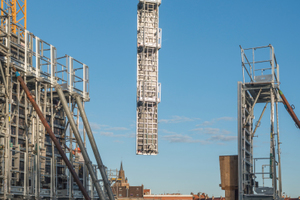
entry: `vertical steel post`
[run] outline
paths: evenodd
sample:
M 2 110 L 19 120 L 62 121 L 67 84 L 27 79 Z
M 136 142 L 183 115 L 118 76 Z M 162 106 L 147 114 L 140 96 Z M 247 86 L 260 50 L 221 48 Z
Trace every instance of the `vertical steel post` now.
M 107 175 L 105 171 L 105 167 L 104 166 L 97 147 L 92 131 L 89 123 L 84 109 L 83 108 L 81 100 L 79 96 L 77 94 L 75 97 L 81 116 L 83 123 L 87 133 L 87 135 L 91 144 L 92 149 L 98 165 L 104 184 L 105 188 L 106 189 L 110 200 L 114 200 L 114 196 L 112 190 L 110 186 L 110 183 L 107 177 Z
M 82 155 L 85 161 L 85 163 L 87 167 L 95 185 L 96 189 L 100 199 L 102 200 L 106 200 L 105 199 L 103 192 L 99 183 L 96 177 L 95 173 L 93 169 L 92 164 L 85 148 L 79 132 L 77 128 L 74 120 L 69 109 L 66 99 L 60 86 L 61 85 L 56 85 L 55 87 L 62 104 L 62 105 L 67 116 L 71 127 L 72 127 L 73 132 L 77 142 L 81 150 Z M 72 149 L 69 150 L 72 151 Z
M 243 123 L 241 119 L 242 119 L 242 104 L 243 104 L 242 100 L 243 90 L 243 86 L 242 82 L 238 82 L 238 200 L 243 200 L 243 175 L 242 156 L 242 148 L 241 144 L 242 138 L 242 123 Z
M 271 132 L 270 130 L 271 140 L 270 158 L 271 160 L 270 165 L 270 169 L 272 169 L 272 180 L 273 194 L 273 198 L 275 199 L 277 195 L 276 193 L 277 191 L 277 183 L 276 168 L 276 164 L 275 147 L 275 141 L 274 124 L 274 92 L 273 88 L 270 89 L 271 101 Z
M 36 183 L 35 191 L 36 193 L 36 197 L 40 198 L 40 161 L 40 142 L 39 144 L 40 138 L 40 128 L 37 110 L 35 116 L 36 120 L 35 139 L 36 159 L 36 178 L 37 176 Z M 35 80 L 35 96 L 36 100 L 35 101 L 38 107 L 39 107 L 40 101 L 39 95 L 40 91 L 40 83 L 38 83 Z M 39 65 L 37 63 L 36 68 L 37 71 Z M 37 87 L 37 83 L 38 85 Z M 33 133 L 34 135 L 34 132 Z
M 86 88 L 87 83 L 85 82 L 87 82 L 86 73 L 87 67 L 84 63 L 83 66 L 83 82 L 82 80 L 83 86 L 83 97 L 85 98 L 86 97 L 87 87 Z
M 53 175 L 53 171 L 54 165 L 55 164 L 53 159 L 51 157 L 50 159 L 50 199 L 54 199 L 53 196 L 54 196 L 53 189 L 54 191 L 53 184 L 54 180 L 52 179 Z
M 68 67 L 69 73 L 69 83 L 68 81 L 69 87 L 69 91 L 72 92 L 73 90 L 73 79 L 74 81 L 73 76 L 74 71 L 73 68 L 73 59 L 70 55 L 69 57 Z
M 28 164 L 26 165 L 28 166 L 30 165 L 29 160 L 29 149 L 28 132 L 28 126 L 29 128 L 28 119 L 28 102 L 25 100 L 26 98 L 24 93 L 25 111 L 24 110 L 25 118 L 25 126 L 26 142 L 26 157 L 25 159 Z M 27 174 L 27 179 L 25 180 L 26 184 L 27 187 L 24 187 L 24 189 L 26 192 L 26 196 L 30 195 L 29 194 L 29 176 L 32 174 L 29 174 L 29 172 L 28 167 L 25 169 Z M 24 82 L 26 85 L 26 77 L 24 77 Z
M 84 183 L 85 187 L 87 187 L 88 181 L 88 177 L 89 179 L 86 167 L 86 165 L 84 165 L 83 168 L 83 172 L 84 178 L 85 176 Z M 84 128 L 84 126 L 82 130 L 83 136 L 84 147 L 86 148 L 86 133 Z M 84 107 L 84 104 L 83 105 Z
M 50 74 L 51 84 L 53 84 L 55 80 L 55 63 L 54 65 L 55 61 L 54 48 L 51 44 L 50 46 Z
M 35 46 L 36 45 L 35 49 L 36 53 L 35 51 L 36 55 L 35 53 L 36 59 L 35 64 L 36 64 L 35 68 L 36 72 L 34 73 L 36 73 L 36 77 L 39 77 L 40 73 L 40 63 L 39 65 L 40 59 L 39 60 L 40 56 L 40 48 L 39 43 L 40 45 L 40 40 L 37 36 L 36 38 L 35 36 L 36 42 Z
M 280 146 L 281 142 L 280 144 L 279 129 L 279 123 L 278 106 L 278 102 L 276 102 L 276 117 L 277 133 L 277 143 L 278 147 L 277 145 L 278 155 L 278 178 L 279 190 L 279 194 L 278 194 L 281 199 L 282 196 L 282 189 L 281 172 L 281 157 L 280 153 L 281 154 Z
M 274 70 L 275 67 L 274 58 L 275 60 L 274 47 L 270 45 L 271 52 L 271 56 L 270 61 L 271 59 L 271 64 L 272 70 L 271 68 L 272 72 L 272 81 L 274 84 L 275 80 L 275 75 L 274 77 L 275 73 L 275 68 Z
M 69 145 L 70 153 L 69 151 L 70 156 L 69 158 L 71 163 L 72 163 L 73 166 L 73 158 L 72 154 L 73 144 L 73 139 L 72 130 L 70 127 L 69 131 L 70 135 L 69 136 Z M 68 180 L 69 178 L 68 187 L 68 193 L 70 200 L 72 197 L 73 181 L 71 177 L 69 175 Z M 69 96 L 69 100 L 70 104 L 69 103 L 69 108 L 71 111 L 71 104 L 72 106 L 71 100 L 71 96 Z
M 4 182 L 4 199 L 6 199 L 8 195 L 9 191 L 9 170 L 10 172 L 9 165 L 9 161 L 10 141 L 10 131 L 9 120 L 9 116 L 5 116 L 5 124 L 6 128 L 5 135 L 5 158 L 4 177 L 5 175 Z M 7 60 L 5 72 L 5 77 L 7 85 L 6 91 L 7 93 L 5 104 L 5 114 L 9 113 L 9 95 L 8 97 L 9 91 L 9 68 L 11 61 L 10 52 L 11 54 L 11 41 L 10 43 L 11 37 L 11 9 L 9 9 L 9 14 L 7 19 L 7 23 L 6 30 L 7 34 L 6 47 L 8 48 L 8 52 L 6 56 Z
M 52 189 L 51 191 L 52 195 L 52 199 L 56 199 L 56 191 L 55 182 L 56 172 L 55 168 L 56 169 L 54 166 L 56 165 L 55 153 L 53 140 L 52 142 L 51 140 L 51 147 L 52 157 L 52 161 L 53 167 L 51 169 L 51 183 Z M 50 109 L 51 115 L 50 119 L 51 129 L 54 133 L 54 119 L 53 96 L 53 87 L 51 84 L 50 89 Z

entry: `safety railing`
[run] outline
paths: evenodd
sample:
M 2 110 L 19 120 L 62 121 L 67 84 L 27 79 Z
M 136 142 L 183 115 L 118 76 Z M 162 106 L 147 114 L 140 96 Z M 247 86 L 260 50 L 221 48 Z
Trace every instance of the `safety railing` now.
M 270 82 L 274 83 L 279 84 L 279 66 L 277 63 L 274 51 L 274 49 L 272 45 L 267 45 L 269 46 L 265 46 L 249 48 L 243 49 L 240 45 L 241 53 L 241 57 L 243 72 L 243 82 L 262 83 Z
M 267 161 L 268 163 L 272 163 L 272 159 L 271 161 L 270 158 L 254 158 L 254 166 L 253 180 L 255 184 L 257 178 L 261 175 L 262 181 L 263 181 L 263 185 L 261 186 L 257 186 L 259 185 L 254 184 L 256 193 L 270 195 L 274 194 L 273 193 L 273 189 L 270 187 L 266 187 L 265 184 L 265 180 L 268 179 L 272 179 L 273 173 L 272 166 L 271 168 L 270 164 L 262 164 L 261 167 L 261 171 L 258 171 L 256 166 L 258 162 L 262 162 Z M 270 169 L 265 171 L 264 167 L 270 167 L 268 168 Z
M 161 4 L 161 0 L 140 0 L 140 2 L 144 2 L 155 3 Z
M 61 85 L 62 89 L 67 91 L 76 93 L 81 94 L 84 99 L 87 100 L 89 99 L 89 70 L 88 66 L 81 62 L 68 55 L 65 55 L 65 56 L 57 58 L 57 67 L 55 71 L 55 76 L 59 84 Z
M 76 93 L 82 96 L 84 101 L 89 101 L 89 70 L 88 66 L 68 55 L 57 58 L 57 51 L 55 47 L 19 26 L 16 26 L 16 33 L 11 33 L 11 37 L 8 38 L 10 26 L 8 25 L 10 21 L 8 15 L 5 11 L 0 9 L 2 15 L 0 26 L 0 34 L 2 34 L 2 40 L 0 44 L 0 59 L 4 62 L 8 62 L 6 55 L 9 55 L 9 48 L 10 50 L 10 60 L 17 69 L 25 73 L 25 75 L 41 78 L 45 81 L 54 84 L 59 83 L 63 89 L 71 93 Z M 25 37 L 21 36 L 25 31 Z M 9 40 L 11 44 L 8 44 Z

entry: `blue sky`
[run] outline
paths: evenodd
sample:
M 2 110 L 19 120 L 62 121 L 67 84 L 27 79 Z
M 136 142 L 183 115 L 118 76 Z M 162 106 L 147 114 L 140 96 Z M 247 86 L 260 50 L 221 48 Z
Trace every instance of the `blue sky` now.
M 34 0 L 27 3 L 28 21 L 28 30 L 57 48 L 58 56 L 68 54 L 90 66 L 90 102 L 85 105 L 104 164 L 111 169 L 119 168 L 122 159 L 126 175 L 131 185 L 139 185 L 144 184 L 145 188 L 150 188 L 154 194 L 179 192 L 185 194 L 203 192 L 216 196 L 224 196 L 224 191 L 220 190 L 219 155 L 230 155 L 237 154 L 237 82 L 242 80 L 242 73 L 239 44 L 246 48 L 273 44 L 280 69 L 281 88 L 288 100 L 296 106 L 295 112 L 299 114 L 300 96 L 298 91 L 300 68 L 298 59 L 300 42 L 299 10 L 300 2 L 295 0 L 285 1 L 233 0 L 229 1 L 217 0 L 213 1 L 195 0 L 188 1 L 176 0 L 163 0 L 160 9 L 160 26 L 163 31 L 162 47 L 159 53 L 159 79 L 162 84 L 162 101 L 158 106 L 159 128 L 159 156 L 135 156 L 136 84 L 136 10 L 137 0 L 116 0 L 112 1 L 88 0 L 40 1 Z M 286 194 L 294 197 L 299 196 L 299 149 L 300 131 L 294 127 L 294 123 L 281 104 L 280 107 L 280 130 L 282 145 L 282 162 L 283 190 Z M 255 142 L 255 151 L 263 155 L 268 155 L 269 151 L 268 135 L 269 127 L 269 110 L 267 110 Z M 260 104 L 255 111 L 258 119 L 262 106 Z

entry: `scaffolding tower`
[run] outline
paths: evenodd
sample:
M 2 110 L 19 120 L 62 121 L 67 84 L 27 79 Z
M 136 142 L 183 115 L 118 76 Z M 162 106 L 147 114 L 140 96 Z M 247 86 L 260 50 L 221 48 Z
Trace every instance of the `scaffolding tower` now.
M 80 180 L 91 199 L 99 199 L 103 200 L 108 198 L 112 200 L 107 184 L 107 176 L 103 172 L 104 167 L 99 154 L 95 154 L 97 165 L 93 164 L 90 169 L 91 162 L 82 156 L 78 150 L 80 143 L 77 136 L 81 127 L 84 149 L 86 145 L 86 135 L 90 138 L 91 133 L 83 107 L 84 102 L 89 101 L 89 67 L 83 63 L 68 55 L 58 57 L 56 48 L 27 30 L 12 21 L 11 9 L 1 9 L 0 40 L 0 199 L 83 199 L 83 196 L 61 156 L 51 140 L 35 110 L 28 100 L 13 71 L 12 66 L 16 68 L 23 79 L 35 101 L 43 114 L 72 165 Z M 97 190 L 98 181 L 102 186 L 105 196 L 101 198 Z M 82 121 L 85 127 L 79 126 Z M 69 112 L 71 117 L 66 118 Z M 93 151 L 96 146 L 92 144 Z
M 240 46 L 243 72 L 243 82 L 238 82 L 238 181 L 239 179 L 238 188 L 238 200 L 267 199 L 278 199 L 282 196 L 281 175 L 280 149 L 278 111 L 278 102 L 282 102 L 278 91 L 280 83 L 279 78 L 279 66 L 276 60 L 274 49 L 272 45 L 266 46 L 242 49 Z M 258 135 L 257 130 L 261 123 L 261 120 L 268 105 L 270 105 L 270 151 L 265 154 L 271 156 L 259 157 L 254 157 L 254 153 L 253 138 Z M 254 119 L 254 109 L 256 105 L 261 103 L 265 105 L 260 116 L 255 124 L 253 123 Z M 263 182 L 267 176 L 271 181 L 270 186 L 265 186 L 265 182 L 261 187 L 257 182 L 257 178 L 263 176 Z M 270 170 L 263 170 L 267 165 Z M 258 163 L 264 163 L 258 168 Z
M 159 7 L 161 3 L 161 0 L 139 0 L 137 8 L 137 97 L 136 142 L 136 155 L 154 155 L 158 154 L 158 122 L 157 113 L 158 109 L 157 107 L 161 100 L 161 85 L 158 81 L 158 53 L 161 46 L 161 39 L 162 31 L 159 27 Z

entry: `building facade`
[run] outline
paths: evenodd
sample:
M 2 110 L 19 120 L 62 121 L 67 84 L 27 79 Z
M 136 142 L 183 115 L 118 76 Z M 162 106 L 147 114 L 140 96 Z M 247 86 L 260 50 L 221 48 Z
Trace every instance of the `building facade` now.
M 112 190 L 115 197 L 120 198 L 143 198 L 144 185 L 138 186 L 131 186 L 129 185 L 127 177 L 125 177 L 125 172 L 123 169 L 123 165 L 121 161 L 120 171 L 119 169 L 118 177 L 115 180 L 114 178 L 115 183 L 112 186 Z
M 169 194 L 167 195 L 144 195 L 144 200 L 193 200 L 194 195 L 189 195 L 173 194 Z

